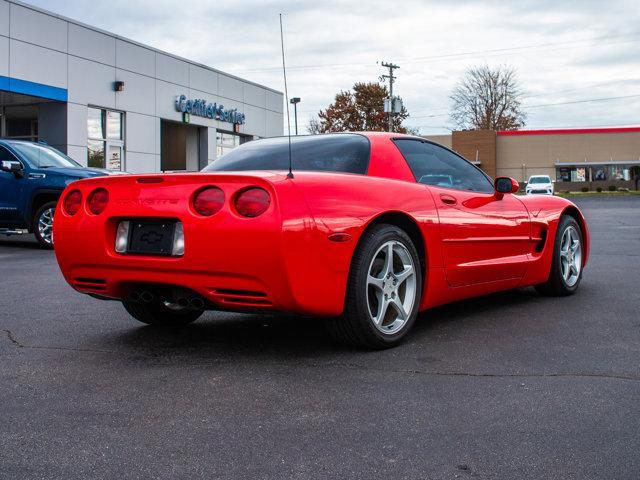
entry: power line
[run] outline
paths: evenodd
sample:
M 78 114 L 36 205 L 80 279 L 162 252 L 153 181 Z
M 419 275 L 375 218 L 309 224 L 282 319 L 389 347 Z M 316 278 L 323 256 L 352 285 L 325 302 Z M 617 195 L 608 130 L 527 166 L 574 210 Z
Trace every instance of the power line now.
M 561 105 L 577 104 L 584 103 L 588 103 L 604 101 L 610 101 L 623 99 L 636 98 L 640 98 L 640 94 L 633 94 L 635 95 L 630 95 L 613 97 L 595 98 L 570 101 L 554 103 L 534 105 L 523 105 L 524 108 L 540 108 Z
M 630 37 L 637 37 L 639 34 L 619 34 L 621 35 L 602 36 L 562 42 L 552 42 L 514 47 L 470 51 L 464 52 L 456 52 L 431 56 L 408 58 L 402 61 L 409 64 L 428 61 L 462 57 L 463 56 L 485 54 L 502 54 L 508 52 L 516 52 L 520 50 L 525 50 L 537 48 L 553 47 L 564 45 L 572 45 L 585 42 L 597 42 L 608 39 Z M 289 67 L 289 70 L 305 70 L 320 69 L 351 66 L 371 66 L 370 62 L 351 62 L 347 63 L 321 64 L 302 65 Z M 279 67 L 263 67 L 261 68 L 236 71 L 236 73 L 243 73 L 265 72 L 279 70 Z M 611 45 L 621 43 L 627 43 L 640 41 L 640 37 L 636 39 L 605 43 L 599 45 Z M 592 46 L 597 46 L 599 43 L 584 45 L 577 45 L 567 48 L 576 48 Z
M 634 78 L 630 79 L 623 79 L 597 83 L 573 89 L 545 93 L 525 95 L 520 98 L 527 99 L 545 96 L 546 97 L 564 93 L 579 91 L 587 89 L 591 89 L 600 86 L 608 86 L 621 83 L 636 83 L 640 82 L 640 78 Z M 410 118 L 416 119 L 419 118 L 433 118 L 447 115 L 444 110 L 437 110 L 431 114 L 427 115 L 415 115 L 416 113 L 427 112 L 427 111 L 432 112 L 432 110 L 426 109 L 419 109 L 421 110 L 414 111 Z M 583 98 L 576 103 L 584 103 Z M 564 104 L 562 103 L 553 103 L 548 105 Z M 592 101 L 600 100 L 596 99 L 586 99 Z M 615 99 L 619 97 L 611 97 Z M 574 101 L 567 101 L 571 103 Z

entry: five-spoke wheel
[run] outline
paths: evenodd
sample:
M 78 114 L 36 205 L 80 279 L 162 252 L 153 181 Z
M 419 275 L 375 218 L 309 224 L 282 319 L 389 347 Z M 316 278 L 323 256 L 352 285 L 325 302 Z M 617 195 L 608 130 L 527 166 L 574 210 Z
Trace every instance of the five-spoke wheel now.
M 408 313 L 413 310 L 416 293 L 416 269 L 412 258 L 407 248 L 400 242 L 392 240 L 383 244 L 374 255 L 370 265 L 367 280 L 367 302 L 369 315 L 374 325 L 385 334 L 391 334 L 399 331 L 408 319 Z
M 416 318 L 420 304 L 423 274 L 419 255 L 413 241 L 406 232 L 394 225 L 378 224 L 368 229 L 361 238 L 353 257 L 346 294 L 344 314 L 339 318 L 327 320 L 327 329 L 332 336 L 343 343 L 370 348 L 386 348 L 397 345 L 406 335 Z
M 567 286 L 571 287 L 577 283 L 579 278 L 582 267 L 582 250 L 580 237 L 577 231 L 573 225 L 569 225 L 564 231 L 561 242 L 560 250 L 561 266 L 561 272 Z
M 548 280 L 544 283 L 535 287 L 539 292 L 546 295 L 569 295 L 575 293 L 582 278 L 583 256 L 583 236 L 579 225 L 573 216 L 563 215 L 559 222 L 553 246 L 553 255 Z

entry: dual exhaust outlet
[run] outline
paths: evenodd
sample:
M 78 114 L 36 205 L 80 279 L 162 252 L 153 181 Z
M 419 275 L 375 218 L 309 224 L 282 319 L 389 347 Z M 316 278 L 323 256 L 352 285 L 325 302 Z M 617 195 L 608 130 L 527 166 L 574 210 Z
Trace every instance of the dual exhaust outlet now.
M 169 290 L 166 295 L 161 295 L 157 292 L 147 289 L 134 289 L 129 295 L 129 301 L 151 304 L 157 301 L 164 303 L 169 308 L 178 308 L 195 310 L 200 311 L 204 310 L 206 305 L 205 300 L 198 295 L 180 290 L 173 291 Z

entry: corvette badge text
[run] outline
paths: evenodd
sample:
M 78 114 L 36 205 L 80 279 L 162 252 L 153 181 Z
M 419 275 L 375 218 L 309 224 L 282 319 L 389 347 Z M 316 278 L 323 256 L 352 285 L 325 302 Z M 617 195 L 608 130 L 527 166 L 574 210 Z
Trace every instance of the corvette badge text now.
M 239 112 L 235 109 L 225 109 L 222 104 L 210 103 L 203 99 L 194 99 L 196 100 L 187 99 L 187 95 L 179 95 L 175 101 L 175 106 L 177 111 L 188 114 L 240 125 L 245 123 L 245 115 Z
M 171 198 L 166 199 L 146 198 L 141 199 L 119 199 L 115 200 L 116 204 L 124 206 L 146 206 L 169 205 L 174 205 L 178 204 L 179 199 Z

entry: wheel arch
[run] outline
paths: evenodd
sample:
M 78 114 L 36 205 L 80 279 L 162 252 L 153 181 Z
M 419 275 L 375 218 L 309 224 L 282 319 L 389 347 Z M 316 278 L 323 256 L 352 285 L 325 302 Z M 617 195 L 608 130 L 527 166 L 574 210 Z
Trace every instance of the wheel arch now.
M 62 194 L 62 191 L 54 190 L 38 190 L 34 195 L 31 201 L 31 203 L 28 209 L 28 219 L 27 217 L 28 227 L 29 231 L 32 232 L 34 225 L 34 217 L 37 211 L 45 204 L 53 201 L 57 202 Z
M 415 219 L 406 213 L 398 211 L 389 211 L 372 218 L 363 231 L 358 242 L 358 246 L 365 233 L 377 225 L 382 224 L 390 224 L 402 229 L 411 239 L 418 252 L 420 263 L 423 282 L 425 279 L 427 260 L 427 253 L 425 238 Z
M 589 234 L 587 226 L 586 221 L 581 213 L 577 207 L 573 205 L 569 205 L 562 211 L 562 215 L 566 215 L 570 216 L 575 219 L 579 226 L 580 227 L 583 239 L 584 247 L 586 254 L 583 261 L 583 266 L 586 266 L 589 255 L 590 245 L 590 241 Z

